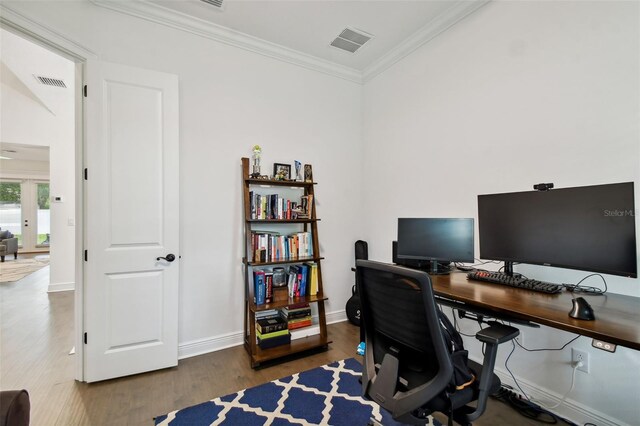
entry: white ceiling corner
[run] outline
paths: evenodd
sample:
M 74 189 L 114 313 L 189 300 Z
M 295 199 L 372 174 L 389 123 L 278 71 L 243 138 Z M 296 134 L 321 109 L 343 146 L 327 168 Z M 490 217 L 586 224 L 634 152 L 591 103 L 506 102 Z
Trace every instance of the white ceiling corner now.
M 476 11 L 492 0 L 477 0 L 472 2 L 457 2 L 450 8 L 443 13 L 438 15 L 431 21 L 379 59 L 367 68 L 363 70 L 363 82 L 367 82 L 423 45 L 427 43 L 443 32 L 447 30 L 463 19 Z
M 168 1 L 164 0 L 89 0 L 96 5 L 214 40 L 246 50 L 361 84 L 369 80 L 478 9 L 491 0 L 437 0 L 421 1 L 385 0 L 350 2 L 338 0 L 308 0 L 291 2 L 279 0 L 246 1 L 229 1 L 222 12 L 199 0 Z M 352 54 L 328 46 L 338 32 L 350 25 L 370 33 L 376 37 L 376 44 Z

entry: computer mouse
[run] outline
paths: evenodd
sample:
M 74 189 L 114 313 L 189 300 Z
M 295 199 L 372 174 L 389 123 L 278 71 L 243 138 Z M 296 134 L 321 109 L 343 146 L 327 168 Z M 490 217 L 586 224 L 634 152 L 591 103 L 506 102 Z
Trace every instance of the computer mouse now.
M 592 308 L 586 300 L 582 297 L 578 297 L 573 299 L 572 298 L 573 306 L 568 316 L 578 319 L 583 320 L 595 320 L 594 312 Z

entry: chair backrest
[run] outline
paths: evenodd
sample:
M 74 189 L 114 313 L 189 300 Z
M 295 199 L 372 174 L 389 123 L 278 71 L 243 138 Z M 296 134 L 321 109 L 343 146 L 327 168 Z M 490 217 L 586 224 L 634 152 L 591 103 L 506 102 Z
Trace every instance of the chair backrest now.
M 368 260 L 368 245 L 367 241 L 359 240 L 355 242 L 355 260 Z
M 363 392 L 393 414 L 393 418 L 399 418 L 435 398 L 449 385 L 453 370 L 452 362 L 443 336 L 429 276 L 425 272 L 394 265 L 359 259 L 356 263 L 357 284 L 361 299 L 361 310 L 366 346 L 363 373 Z

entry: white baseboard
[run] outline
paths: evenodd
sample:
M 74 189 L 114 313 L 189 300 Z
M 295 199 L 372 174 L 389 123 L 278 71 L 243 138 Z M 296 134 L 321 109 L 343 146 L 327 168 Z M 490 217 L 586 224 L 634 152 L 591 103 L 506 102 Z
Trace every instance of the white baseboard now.
M 570 399 L 571 394 L 559 407 L 548 410 L 555 414 L 579 424 L 591 423 L 600 426 L 629 426 L 629 425 L 616 419 L 612 419 L 610 415 L 605 414 Z M 541 403 L 548 406 L 557 404 L 561 400 L 562 395 L 517 377 L 518 383 L 524 392 L 536 403 Z M 506 371 L 495 367 L 494 372 L 500 378 L 501 382 L 514 388 L 514 392 L 521 395 L 511 375 Z M 473 360 L 482 365 L 482 360 Z
M 50 283 L 47 290 L 48 293 L 55 292 L 67 291 L 71 291 L 75 289 L 75 283 L 73 282 L 65 282 L 61 283 Z
M 236 332 L 223 335 L 202 339 L 192 341 L 179 344 L 178 349 L 178 359 L 182 359 L 217 351 L 228 348 L 241 345 L 243 344 L 243 332 Z
M 329 313 L 326 314 L 326 318 L 327 324 L 331 324 L 345 321 L 347 320 L 346 311 L 344 310 L 339 310 L 341 311 L 336 311 Z
M 183 359 L 221 350 L 244 344 L 244 337 L 242 332 L 236 332 L 223 335 L 180 343 L 178 349 L 178 359 Z M 346 320 L 346 312 L 343 310 L 326 314 L 327 324 L 337 323 Z M 314 322 L 317 323 L 317 317 L 314 317 Z

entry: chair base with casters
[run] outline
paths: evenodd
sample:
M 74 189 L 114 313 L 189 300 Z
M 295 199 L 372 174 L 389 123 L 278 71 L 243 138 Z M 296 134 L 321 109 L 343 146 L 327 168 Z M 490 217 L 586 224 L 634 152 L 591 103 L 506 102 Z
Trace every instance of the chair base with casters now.
M 498 345 L 514 338 L 519 334 L 519 330 L 511 326 L 495 323 L 477 333 L 476 338 L 485 344 L 485 354 L 482 366 L 467 359 L 464 350 L 464 369 L 471 369 L 475 378 L 464 386 L 453 380 L 455 372 L 460 371 L 459 351 L 453 352 L 434 299 L 429 276 L 424 272 L 379 262 L 357 261 L 358 281 L 362 304 L 362 318 L 366 345 L 362 379 L 363 393 L 391 413 L 394 419 L 400 422 L 412 424 L 425 424 L 427 416 L 435 412 L 441 412 L 448 416 L 450 424 L 454 421 L 465 426 L 480 417 L 486 408 L 488 396 L 500 389 L 500 379 L 493 373 Z

